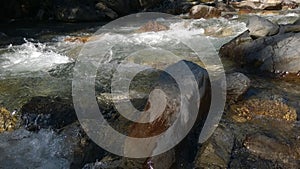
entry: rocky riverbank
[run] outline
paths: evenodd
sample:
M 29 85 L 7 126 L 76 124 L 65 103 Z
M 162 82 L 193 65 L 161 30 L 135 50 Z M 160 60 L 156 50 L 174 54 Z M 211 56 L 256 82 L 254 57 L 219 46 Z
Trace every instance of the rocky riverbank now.
M 202 17 L 206 18 L 211 17 L 217 17 L 222 14 L 237 12 L 243 14 L 265 10 L 285 10 L 297 8 L 300 2 L 296 0 L 247 0 L 239 2 L 231 1 L 227 1 L 225 5 L 222 1 L 204 0 L 195 1 L 185 0 L 116 0 L 112 1 L 102 0 L 54 0 L 47 0 L 43 1 L 35 0 L 11 0 L 9 1 L 1 1 L 0 4 L 1 7 L 0 20 L 10 22 L 17 20 L 29 20 L 42 21 L 53 20 L 65 22 L 75 22 L 108 21 L 133 13 L 150 11 L 151 12 L 162 12 L 176 15 L 190 13 L 192 18 L 198 18 Z M 205 5 L 214 6 L 212 8 Z

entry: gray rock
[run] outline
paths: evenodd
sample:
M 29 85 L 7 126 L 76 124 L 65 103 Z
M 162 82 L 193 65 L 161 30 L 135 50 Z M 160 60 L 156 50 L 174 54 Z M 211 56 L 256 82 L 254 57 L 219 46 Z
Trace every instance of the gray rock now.
M 250 80 L 248 77 L 241 73 L 237 72 L 229 74 L 226 76 L 227 88 L 227 99 L 231 101 L 236 101 L 247 91 L 250 86 Z
M 298 73 L 300 69 L 300 53 L 299 49 L 300 41 L 300 33 L 290 33 L 278 34 L 274 36 L 269 37 L 265 37 L 254 40 L 250 37 L 248 32 L 245 32 L 227 44 L 226 44 L 220 49 L 220 53 L 221 57 L 229 57 L 235 60 L 238 64 L 243 65 L 247 65 L 253 68 L 257 68 L 261 71 L 278 72 L 278 73 L 283 72 Z
M 249 34 L 252 36 L 257 37 L 255 38 L 261 37 L 270 36 L 278 33 L 279 29 L 279 26 L 275 24 L 268 20 L 258 16 L 251 16 L 248 21 L 247 26 L 250 32 Z

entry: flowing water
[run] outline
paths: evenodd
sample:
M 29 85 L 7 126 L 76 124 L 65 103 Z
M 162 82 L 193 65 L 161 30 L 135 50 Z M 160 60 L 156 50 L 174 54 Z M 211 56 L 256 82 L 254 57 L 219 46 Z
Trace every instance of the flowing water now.
M 84 43 L 76 40 L 73 42 L 63 40 L 69 38 L 90 36 L 101 26 L 94 23 L 90 25 L 86 24 L 84 29 L 82 25 L 71 24 L 71 28 L 79 28 L 63 32 L 58 31 L 69 28 L 66 24 L 57 31 L 53 31 L 53 27 L 44 26 L 42 31 L 31 33 L 33 38 L 18 39 L 18 43 L 14 44 L 7 44 L 7 40 L 1 43 L 0 54 L 0 106 L 5 107 L 10 111 L 16 110 L 19 111 L 22 106 L 34 96 L 58 96 L 64 98 L 71 98 L 72 94 L 72 71 L 75 63 Z M 126 38 L 119 38 L 122 39 L 102 60 L 101 62 L 110 63 L 113 67 L 103 67 L 98 70 L 100 84 L 98 89 L 96 84 L 96 89 L 100 92 L 108 92 L 110 88 L 108 82 L 111 77 L 109 73 L 115 65 L 124 59 L 127 55 L 131 53 L 130 46 L 134 46 L 135 49 L 147 47 L 159 47 L 170 51 L 177 56 L 179 60 L 183 58 L 195 61 L 197 57 L 195 53 L 177 40 L 171 38 L 173 34 L 196 36 L 200 35 L 206 37 L 213 45 L 216 51 L 224 44 L 247 29 L 245 22 L 245 16 L 231 19 L 220 18 L 216 19 L 182 20 L 177 19 L 165 20 L 159 20 L 163 23 L 170 26 L 170 30 L 156 33 L 150 32 L 138 34 L 133 32 L 139 27 L 125 27 L 115 28 L 114 31 L 126 34 Z M 296 108 L 298 113 L 300 112 L 300 92 L 299 81 L 287 81 L 269 78 L 262 78 L 249 73 L 253 86 L 248 93 L 249 97 L 255 95 L 258 97 L 277 97 L 281 98 L 290 105 Z M 292 12 L 287 15 L 269 15 L 264 17 L 280 23 L 291 23 L 299 17 L 299 12 Z M 139 63 L 155 64 L 156 58 L 151 58 L 145 51 L 144 55 L 140 52 L 141 57 Z M 226 71 L 230 71 L 234 69 L 231 61 L 222 59 Z M 29 31 L 37 28 L 18 24 L 18 30 Z M 43 131 L 41 136 L 33 136 L 33 139 L 40 139 L 44 134 L 48 138 L 52 139 L 53 133 L 48 133 Z M 0 31 L 10 36 L 13 32 L 8 25 L 5 29 Z M 166 56 L 167 60 L 160 61 L 164 63 L 168 61 L 172 62 L 177 60 Z M 60 142 L 54 140 L 53 146 L 58 146 Z M 114 34 L 105 34 L 110 38 L 114 38 Z M 68 162 L 62 161 L 62 165 Z M 205 65 L 209 67 L 213 65 Z

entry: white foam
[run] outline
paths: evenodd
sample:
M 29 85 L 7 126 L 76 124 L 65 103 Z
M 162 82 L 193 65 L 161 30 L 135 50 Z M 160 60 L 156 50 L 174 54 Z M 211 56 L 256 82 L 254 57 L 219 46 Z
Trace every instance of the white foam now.
M 21 45 L 15 46 L 10 45 L 3 54 L 0 55 L 1 62 L 0 63 L 0 68 L 1 72 L 8 72 L 6 71 L 15 72 L 32 72 L 36 71 L 47 70 L 58 64 L 68 63 L 72 60 L 66 56 L 63 55 L 55 52 L 55 48 L 47 45 L 46 44 L 29 42 L 30 41 L 25 40 L 26 42 L 25 43 Z

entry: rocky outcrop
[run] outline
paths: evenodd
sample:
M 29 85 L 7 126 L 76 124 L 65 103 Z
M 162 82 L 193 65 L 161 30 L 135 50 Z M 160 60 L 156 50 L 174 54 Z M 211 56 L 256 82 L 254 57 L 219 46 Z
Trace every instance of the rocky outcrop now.
M 189 15 L 190 18 L 195 19 L 205 18 L 206 19 L 210 18 L 219 17 L 221 16 L 221 11 L 216 8 L 208 6 L 202 5 L 195 5 L 197 6 L 193 6 L 190 10 Z

